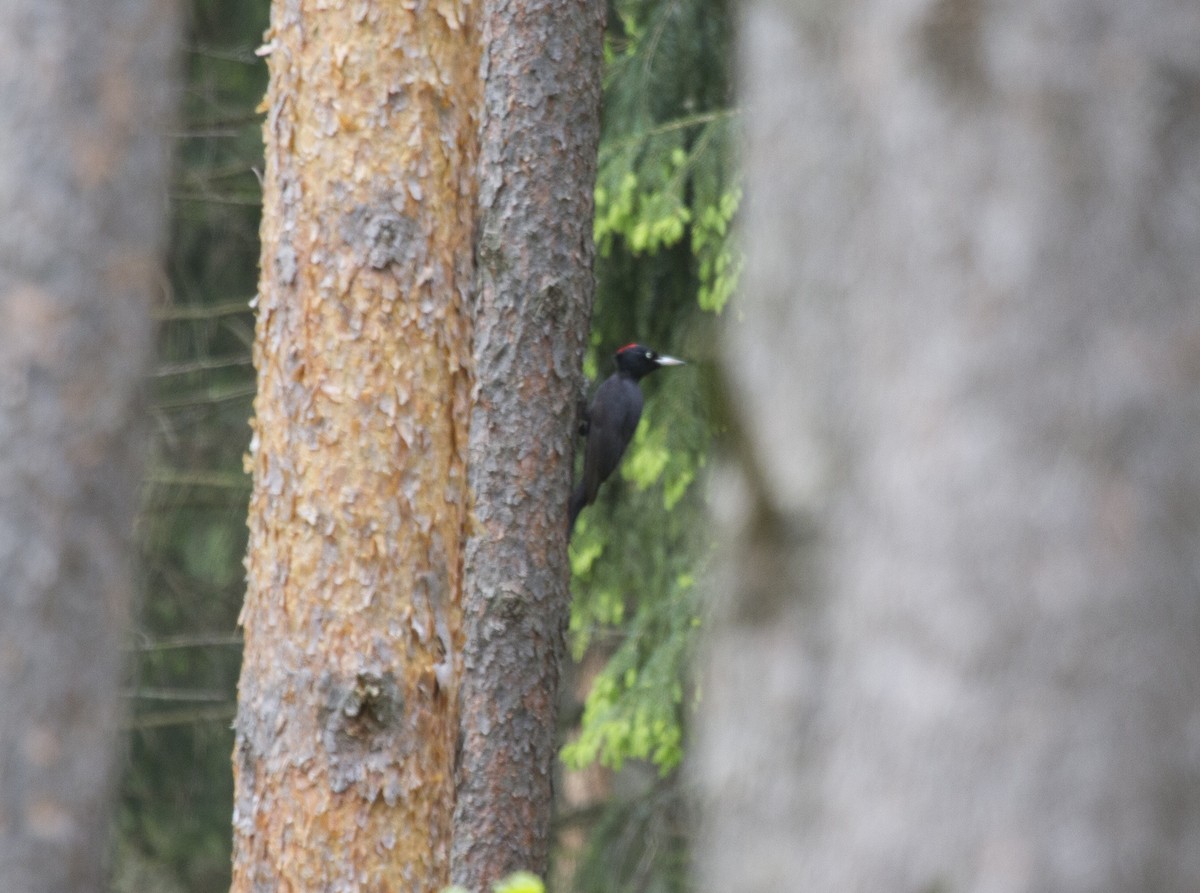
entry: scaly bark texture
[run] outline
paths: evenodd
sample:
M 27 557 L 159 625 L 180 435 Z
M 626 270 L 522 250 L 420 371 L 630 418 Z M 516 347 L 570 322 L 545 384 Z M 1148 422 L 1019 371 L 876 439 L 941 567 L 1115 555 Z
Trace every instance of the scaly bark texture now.
M 143 460 L 142 385 L 153 355 L 152 302 L 161 290 L 169 164 L 168 133 L 176 99 L 174 66 L 181 22 L 175 4 L 158 0 L 103 0 L 83 10 L 68 0 L 11 0 L 0 5 L 0 888 L 21 893 L 91 893 L 104 888 L 111 794 L 121 712 L 122 639 L 132 599 L 132 533 Z
M 494 881 L 517 868 L 546 873 L 549 846 L 558 682 L 569 604 L 565 501 L 571 479 L 580 360 L 586 342 L 593 292 L 593 193 L 598 142 L 603 4 L 594 0 L 488 0 L 483 5 L 485 94 L 481 149 L 474 352 L 476 383 L 469 447 L 474 523 L 467 543 L 463 603 L 466 635 L 462 697 L 462 747 L 453 846 L 453 880 L 473 891 L 489 890 Z
M 1200 123 L 1200 7 L 1191 2 L 1102 0 L 852 0 L 754 0 L 745 7 L 740 66 L 748 135 L 744 322 L 728 328 L 724 363 L 746 432 L 742 482 L 720 491 L 730 551 L 719 590 L 730 595 L 712 636 L 695 765 L 709 803 L 697 854 L 702 890 L 1186 893 L 1200 889 Z
M 394 3 L 276 0 L 268 40 L 271 80 L 267 101 L 262 272 L 255 354 L 258 372 L 246 606 L 242 615 L 246 644 L 236 726 L 234 891 L 435 891 L 448 880 L 457 717 L 456 664 L 461 635 L 458 601 L 467 500 L 466 461 L 471 359 L 467 302 L 471 288 L 479 91 L 479 42 L 467 2 Z

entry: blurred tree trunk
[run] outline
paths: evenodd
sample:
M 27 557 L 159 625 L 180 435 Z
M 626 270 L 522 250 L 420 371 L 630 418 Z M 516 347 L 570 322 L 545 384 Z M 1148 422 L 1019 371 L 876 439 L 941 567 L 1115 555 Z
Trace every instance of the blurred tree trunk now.
M 562 500 L 571 480 L 580 362 L 586 342 L 593 290 L 593 193 L 598 145 L 603 4 L 590 0 L 490 0 L 482 6 L 486 77 L 482 123 L 474 346 L 476 398 L 469 443 L 469 477 L 477 521 L 467 542 L 463 602 L 466 632 L 462 704 L 462 747 L 454 828 L 453 880 L 471 890 L 490 890 L 494 881 L 519 868 L 545 874 L 548 868 L 553 766 L 557 747 L 557 692 L 569 610 L 569 579 Z
M 591 196 L 597 126 L 599 11 L 583 16 L 577 4 L 539 24 L 520 18 L 544 11 L 460 3 L 412 6 L 365 2 L 351 10 L 280 2 L 272 8 L 262 269 L 255 355 L 258 370 L 243 671 L 237 720 L 234 890 L 368 889 L 434 891 L 449 880 L 451 839 L 470 879 L 512 866 L 544 869 L 556 680 L 566 606 L 565 504 L 573 442 L 574 401 L 591 297 Z M 459 732 L 461 674 L 489 674 L 468 688 L 469 721 Z M 456 756 L 473 796 L 454 816 Z M 584 62 L 567 91 L 563 68 Z M 516 66 L 531 85 L 517 95 Z M 463 633 L 464 602 L 474 625 Z
M 1200 119 L 1200 16 L 1194 3 L 1093 1 L 1015 3 L 871 0 L 839 4 L 759 0 L 745 10 L 740 59 L 749 138 L 745 324 L 729 327 L 724 361 L 744 427 L 739 463 L 720 499 L 729 542 L 720 615 L 711 645 L 697 766 L 710 804 L 698 854 L 705 890 L 1195 891 L 1200 888 Z
M 131 603 L 132 532 L 144 451 L 141 393 L 152 355 L 151 303 L 160 291 L 169 159 L 167 132 L 174 108 L 174 55 L 178 48 L 178 11 L 172 3 L 108 0 L 82 14 L 74 3 L 21 0 L 0 5 L 0 390 L 0 744 L 0 877 L 5 891 L 94 891 L 103 888 L 119 723 L 123 636 Z

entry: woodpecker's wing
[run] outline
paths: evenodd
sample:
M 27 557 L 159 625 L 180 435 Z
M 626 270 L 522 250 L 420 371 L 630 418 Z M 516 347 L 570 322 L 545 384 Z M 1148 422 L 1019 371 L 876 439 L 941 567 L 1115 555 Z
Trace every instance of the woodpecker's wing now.
M 590 430 L 586 448 L 582 484 L 588 504 L 594 502 L 600 486 L 612 473 L 618 465 L 625 446 L 612 430 L 599 429 L 594 426 Z
M 600 486 L 616 469 L 636 429 L 642 411 L 643 399 L 640 389 L 634 381 L 620 376 L 612 376 L 601 385 L 591 405 L 589 430 L 586 445 L 582 483 L 588 504 L 593 502 Z

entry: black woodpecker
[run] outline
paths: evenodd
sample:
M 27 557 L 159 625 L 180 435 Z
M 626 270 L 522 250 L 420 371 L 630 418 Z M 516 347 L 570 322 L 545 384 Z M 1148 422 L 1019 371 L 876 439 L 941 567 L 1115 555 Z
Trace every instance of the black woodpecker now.
M 573 528 L 580 511 L 595 501 L 600 486 L 616 469 L 637 427 L 643 407 L 643 397 L 638 381 L 661 367 L 683 365 L 682 360 L 660 354 L 642 345 L 634 343 L 620 348 L 615 355 L 616 372 L 601 384 L 585 414 L 583 424 L 586 440 L 582 478 L 571 495 L 569 530 Z

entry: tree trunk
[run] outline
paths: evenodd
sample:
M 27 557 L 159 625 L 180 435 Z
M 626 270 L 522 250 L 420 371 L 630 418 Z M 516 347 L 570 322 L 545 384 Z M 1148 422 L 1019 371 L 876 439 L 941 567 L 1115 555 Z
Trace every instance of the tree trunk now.
M 0 360 L 0 616 L 0 877 L 5 891 L 61 893 L 102 890 L 121 704 L 122 642 L 134 587 L 131 571 L 133 525 L 144 450 L 141 391 L 154 350 L 150 307 L 161 288 L 169 162 L 167 132 L 174 108 L 174 57 L 178 44 L 178 11 L 172 3 L 114 0 L 97 4 L 84 16 L 76 4 L 57 0 L 16 0 L 0 5 Z
M 246 641 L 235 746 L 234 891 L 343 889 L 435 891 L 448 881 L 458 696 L 455 664 L 461 643 L 459 599 L 467 508 L 466 456 L 470 398 L 470 311 L 480 55 L 467 3 L 399 4 L 366 0 L 346 9 L 313 0 L 277 1 L 268 35 L 271 81 L 267 101 L 262 270 L 255 353 L 258 372 L 246 605 L 242 617 Z
M 462 738 L 453 847 L 453 880 L 471 890 L 482 891 L 513 870 L 528 869 L 544 875 L 548 866 L 558 683 L 569 605 L 565 502 L 572 474 L 580 361 L 586 342 L 593 292 L 593 193 L 598 142 L 603 4 L 590 0 L 551 3 L 540 0 L 489 0 L 482 8 L 486 79 L 482 128 L 474 346 L 476 390 L 469 444 L 469 477 L 476 519 L 467 543 L 463 604 L 466 633 L 462 695 Z
M 697 765 L 709 806 L 698 853 L 705 890 L 1193 891 L 1200 888 L 1200 572 L 1200 363 L 1200 20 L 1192 4 L 1106 0 L 987 5 L 976 0 L 869 0 L 840 4 L 757 0 L 745 12 L 740 69 L 748 118 L 745 322 L 728 329 L 724 362 L 745 429 L 739 465 L 719 500 L 730 541 L 722 588 L 729 593 L 712 637 Z

